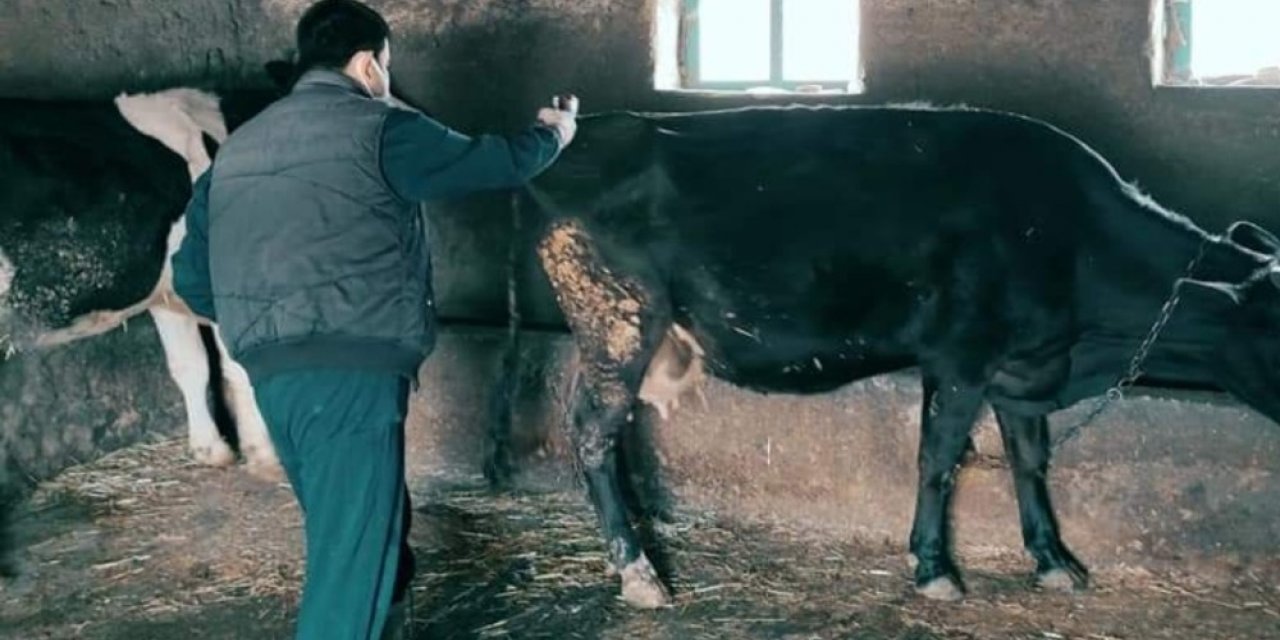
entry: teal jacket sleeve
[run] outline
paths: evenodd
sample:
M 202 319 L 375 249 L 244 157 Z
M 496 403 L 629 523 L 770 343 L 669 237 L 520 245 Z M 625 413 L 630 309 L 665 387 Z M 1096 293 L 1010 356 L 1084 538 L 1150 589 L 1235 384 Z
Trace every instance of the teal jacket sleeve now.
M 383 127 L 381 160 L 383 173 L 390 187 L 407 201 L 421 201 L 465 196 L 473 192 L 518 187 L 542 172 L 556 160 L 561 146 L 558 134 L 549 127 L 535 125 L 511 136 L 485 135 L 470 137 L 453 130 L 419 113 L 399 109 L 389 115 Z
M 172 260 L 174 289 L 178 296 L 197 314 L 212 321 L 216 321 L 216 317 L 209 262 L 208 229 L 208 199 L 211 171 L 205 171 L 193 185 L 193 194 L 185 211 L 186 234 Z

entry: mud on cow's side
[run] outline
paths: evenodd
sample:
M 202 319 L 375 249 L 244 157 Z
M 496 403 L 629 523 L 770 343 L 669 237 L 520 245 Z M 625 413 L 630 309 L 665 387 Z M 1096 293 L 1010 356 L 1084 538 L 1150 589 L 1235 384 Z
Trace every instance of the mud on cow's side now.
M 964 588 L 951 551 L 948 506 L 969 433 L 984 402 L 994 407 L 1011 467 L 1025 541 L 1041 585 L 1067 589 L 1085 586 L 1088 572 L 1062 541 L 1046 483 L 1051 446 L 1046 415 L 1116 386 L 1147 337 L 1157 337 L 1140 361 L 1140 384 L 1223 389 L 1274 420 L 1280 419 L 1280 242 L 1259 227 L 1239 223 L 1222 236 L 1209 234 L 1125 184 L 1105 160 L 1076 138 L 1050 125 L 1017 115 L 965 108 L 891 107 L 763 107 L 682 115 L 606 114 L 582 118 L 577 141 L 527 192 L 520 210 L 539 226 L 537 252 L 579 349 L 580 369 L 568 430 L 626 600 L 641 607 L 663 605 L 670 597 L 638 544 L 618 474 L 617 436 L 633 421 L 638 399 L 667 414 L 677 399 L 708 374 L 759 392 L 815 394 L 896 369 L 918 366 L 924 384 L 918 494 L 911 541 L 918 590 L 929 598 L 958 599 Z M 498 477 L 509 469 L 505 425 L 498 422 L 487 470 Z
M 278 91 L 236 91 L 220 96 L 186 87 L 149 94 L 121 95 L 111 102 L 0 100 L 0 282 L 0 365 L 25 351 L 56 346 L 109 331 L 144 311 L 151 314 L 160 335 L 170 375 L 180 389 L 186 410 L 190 448 L 199 462 L 223 466 L 236 460 L 233 452 L 220 436 L 207 400 L 211 371 L 199 320 L 172 292 L 169 259 L 185 232 L 181 217 L 190 195 L 192 180 L 209 166 L 212 153 L 232 128 L 258 111 L 278 95 Z M 224 389 L 250 471 L 272 478 L 279 477 L 278 466 L 244 372 L 218 348 Z M 0 494 L 14 495 L 14 487 L 0 487 Z M 9 511 L 0 508 L 0 525 Z

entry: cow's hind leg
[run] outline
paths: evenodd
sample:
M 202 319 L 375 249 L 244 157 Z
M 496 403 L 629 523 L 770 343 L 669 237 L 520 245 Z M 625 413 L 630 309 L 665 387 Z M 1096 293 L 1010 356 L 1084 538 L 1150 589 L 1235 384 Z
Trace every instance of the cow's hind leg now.
M 962 461 L 969 435 L 982 404 L 982 389 L 948 380 L 942 380 L 926 373 L 923 386 L 922 429 L 918 461 L 919 480 L 916 510 L 910 541 L 910 549 L 916 560 L 915 580 L 918 592 L 928 598 L 942 600 L 957 600 L 963 596 L 963 585 L 952 555 L 950 518 L 949 509 L 955 482 L 955 475 Z
M 574 410 L 571 438 L 609 553 L 612 569 L 621 576 L 623 598 L 628 604 L 641 608 L 656 608 L 667 604 L 671 597 L 642 548 L 640 540 L 630 521 L 619 471 L 618 430 L 630 421 L 631 405 L 618 390 L 585 384 L 577 392 Z
M 277 456 L 255 396 L 247 371 L 231 358 L 218 330 L 215 328 L 214 334 L 222 371 L 224 386 L 235 423 L 241 452 L 246 461 L 247 471 L 256 477 L 273 482 L 280 482 L 286 478 Z
M 188 445 L 195 460 L 200 463 L 215 466 L 228 466 L 236 460 L 229 445 L 222 440 L 207 401 L 210 379 L 209 365 L 205 348 L 199 333 L 199 325 L 193 318 L 154 306 L 150 311 L 160 337 L 170 375 L 182 394 L 188 421 Z
M 1047 474 L 1050 455 L 1048 423 L 1046 417 L 1024 417 L 1011 414 L 997 408 L 995 412 L 1001 431 L 1005 451 L 1012 471 L 1019 509 L 1024 545 L 1037 563 L 1036 583 L 1043 588 L 1066 591 L 1085 588 L 1088 583 L 1088 571 L 1062 542 L 1057 521 L 1052 506 L 1047 483 Z
M 538 248 L 540 259 L 573 334 L 579 351 L 580 375 L 571 413 L 570 438 L 602 530 L 613 568 L 621 575 L 623 600 L 636 607 L 651 608 L 667 605 L 671 597 L 641 547 L 638 536 L 631 525 L 619 474 L 618 433 L 634 419 L 635 406 L 646 367 L 669 325 L 665 303 L 654 279 L 633 266 L 625 276 L 612 270 L 584 228 L 568 220 L 552 228 Z
M 620 436 L 619 462 L 624 483 L 623 487 L 630 511 L 634 518 L 654 528 L 655 532 L 669 530 L 669 526 L 676 521 L 673 511 L 674 497 L 663 482 L 661 462 L 656 441 L 654 420 L 638 410 L 634 419 Z

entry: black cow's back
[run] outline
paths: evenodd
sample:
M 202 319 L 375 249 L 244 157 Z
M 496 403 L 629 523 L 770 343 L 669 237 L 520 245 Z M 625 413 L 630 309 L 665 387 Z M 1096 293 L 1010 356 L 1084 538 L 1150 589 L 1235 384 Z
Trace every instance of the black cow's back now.
M 1077 231 L 1086 215 L 1080 183 L 1067 175 L 1088 151 L 1068 137 L 1026 118 L 982 111 L 879 108 L 764 108 L 683 115 L 650 116 L 613 114 L 583 121 L 579 136 L 587 144 L 574 148 L 531 189 L 547 217 L 579 217 L 609 257 L 625 270 L 636 261 L 649 261 L 672 296 L 675 320 L 693 328 L 718 375 L 746 387 L 790 391 L 820 391 L 915 362 L 929 351 L 963 343 L 969 358 L 952 358 L 954 367 L 974 377 L 1001 352 L 1017 347 L 1014 327 L 1049 308 L 1067 299 Z M 1018 307 L 1004 304 L 1012 294 L 1021 297 Z

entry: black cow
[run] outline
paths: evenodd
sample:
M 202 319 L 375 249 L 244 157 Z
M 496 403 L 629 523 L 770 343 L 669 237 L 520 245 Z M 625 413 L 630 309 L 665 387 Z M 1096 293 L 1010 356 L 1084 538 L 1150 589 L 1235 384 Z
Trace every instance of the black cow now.
M 145 310 L 152 314 L 163 344 L 171 376 L 181 390 L 187 410 L 191 448 L 200 462 L 226 465 L 235 459 L 218 432 L 206 400 L 211 374 L 198 320 L 172 292 L 167 261 L 184 231 L 180 218 L 191 192 L 191 180 L 209 165 L 211 148 L 227 136 L 227 131 L 264 107 L 278 91 L 237 91 L 221 96 L 182 87 L 152 94 L 122 95 L 113 101 L 66 101 L 0 100 L 0 365 L 19 351 L 61 344 L 106 332 Z M 278 466 L 243 372 L 225 357 L 222 361 L 231 406 L 251 470 L 275 478 Z M 0 530 L 15 491 L 2 485 L 10 479 L 0 473 Z
M 1013 473 L 1026 547 L 1036 561 L 1040 585 L 1068 589 L 1086 585 L 1088 572 L 1061 541 L 1046 482 L 1049 457 L 1047 414 L 1107 390 L 1122 375 L 1191 261 L 1200 256 L 1174 313 L 1143 363 L 1142 384 L 1222 388 L 1273 419 L 1280 417 L 1280 298 L 1276 238 L 1252 225 L 1235 226 L 1225 237 L 1210 235 L 1126 185 L 1102 157 L 1065 132 L 1027 117 L 974 109 L 767 107 L 680 115 L 608 114 L 583 118 L 577 140 L 555 166 L 532 184 L 523 203 L 541 218 L 537 252 L 580 351 L 581 369 L 569 429 L 626 601 L 638 606 L 660 606 L 669 598 L 640 547 L 622 500 L 615 444 L 640 399 L 665 410 L 706 371 L 733 384 L 762 392 L 817 394 L 878 374 L 918 365 L 923 378 L 923 400 L 918 499 L 910 544 L 919 592 L 931 598 L 958 599 L 964 589 L 950 550 L 947 508 L 968 436 L 984 401 L 993 406 Z

